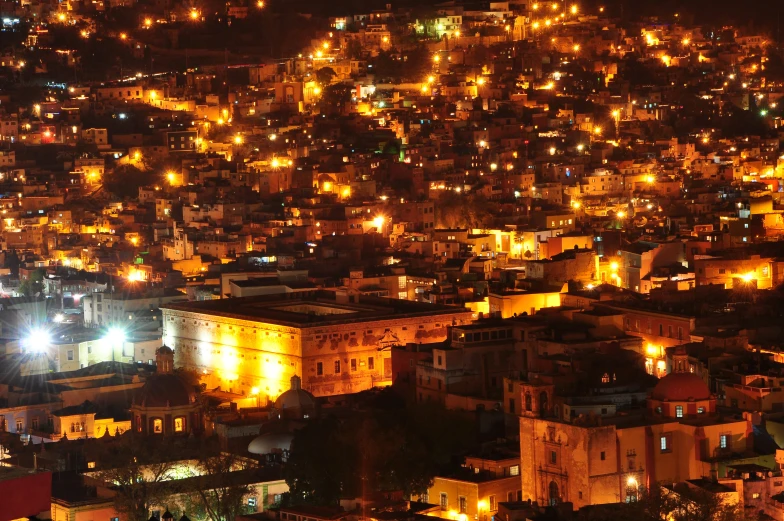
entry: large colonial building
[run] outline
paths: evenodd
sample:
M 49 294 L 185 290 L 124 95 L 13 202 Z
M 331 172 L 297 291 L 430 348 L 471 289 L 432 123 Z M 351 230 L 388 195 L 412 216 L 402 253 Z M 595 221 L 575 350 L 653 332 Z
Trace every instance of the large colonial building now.
M 557 419 L 554 410 L 554 386 L 531 382 L 521 383 L 523 410 L 520 420 L 521 470 L 523 497 L 544 504 L 572 502 L 576 508 L 597 504 L 636 501 L 642 487 L 661 482 L 672 483 L 704 477 L 717 477 L 721 468 L 753 456 L 750 419 L 739 416 L 723 417 L 716 412 L 716 400 L 701 377 L 688 371 L 684 351 L 674 355 L 674 372 L 662 378 L 652 391 L 644 411 L 611 417 L 580 417 L 568 422 Z
M 356 392 L 392 382 L 391 345 L 437 342 L 446 339 L 447 327 L 471 322 L 471 312 L 467 309 L 400 300 L 361 296 L 345 296 L 324 290 L 304 293 L 163 305 L 163 337 L 166 344 L 175 350 L 175 366 L 199 371 L 208 387 L 217 386 L 238 394 L 276 397 L 288 388 L 292 375 L 301 377 L 302 388 L 319 397 Z

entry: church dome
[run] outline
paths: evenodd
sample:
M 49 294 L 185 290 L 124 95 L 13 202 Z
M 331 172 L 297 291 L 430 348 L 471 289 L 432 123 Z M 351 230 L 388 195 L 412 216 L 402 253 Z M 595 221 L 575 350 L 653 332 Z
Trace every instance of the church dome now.
M 289 433 L 267 433 L 259 436 L 252 440 L 247 448 L 249 453 L 259 455 L 268 454 L 279 451 L 286 451 L 290 450 L 291 443 L 293 439 L 293 435 Z
M 305 417 L 312 414 L 315 410 L 316 406 L 316 401 L 314 396 L 301 388 L 301 379 L 297 376 L 291 377 L 291 388 L 283 393 L 275 400 L 274 407 L 275 410 L 287 417 Z
M 132 403 L 137 406 L 146 407 L 176 407 L 183 406 L 195 403 L 196 397 L 195 390 L 190 388 L 181 378 L 174 374 L 158 374 L 151 376 L 137 392 Z
M 654 388 L 651 394 L 652 399 L 661 401 L 684 402 L 692 400 L 708 400 L 711 396 L 710 390 L 706 384 L 700 377 L 695 374 L 687 372 L 675 372 L 667 375 L 660 380 Z

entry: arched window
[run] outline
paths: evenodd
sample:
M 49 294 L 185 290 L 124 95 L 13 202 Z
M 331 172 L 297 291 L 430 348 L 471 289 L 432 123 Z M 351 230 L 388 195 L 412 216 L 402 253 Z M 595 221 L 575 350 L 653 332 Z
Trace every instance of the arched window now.
M 525 396 L 525 407 L 526 411 L 532 411 L 532 398 L 530 393 L 526 393 Z
M 546 391 L 542 391 L 539 396 L 539 412 L 540 416 L 544 416 L 548 411 L 548 395 Z
M 560 501 L 559 489 L 558 485 L 555 481 L 551 481 L 549 485 L 549 505 L 557 505 Z

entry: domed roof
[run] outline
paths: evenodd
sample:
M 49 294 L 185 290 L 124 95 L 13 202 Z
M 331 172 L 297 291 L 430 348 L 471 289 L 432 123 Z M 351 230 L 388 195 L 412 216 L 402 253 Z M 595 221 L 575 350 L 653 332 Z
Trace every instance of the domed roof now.
M 179 376 L 170 373 L 166 374 L 156 374 L 147 379 L 143 387 L 138 390 L 134 397 L 133 404 L 142 407 L 178 407 L 195 403 L 196 392 L 190 388 Z
M 705 400 L 710 399 L 711 395 L 709 388 L 703 380 L 695 374 L 686 372 L 677 372 L 668 374 L 660 380 L 654 388 L 651 394 L 651 398 L 655 400 L 666 401 L 674 401 Z
M 262 434 L 251 441 L 248 447 L 248 451 L 252 454 L 269 454 L 278 451 L 289 450 L 293 439 L 293 435 L 289 433 L 276 433 L 272 432 L 270 433 Z
M 292 410 L 303 410 L 307 411 L 315 409 L 316 403 L 314 396 L 300 387 L 300 378 L 294 375 L 291 379 L 291 388 L 287 391 L 283 392 L 275 401 L 274 408 L 279 411 Z

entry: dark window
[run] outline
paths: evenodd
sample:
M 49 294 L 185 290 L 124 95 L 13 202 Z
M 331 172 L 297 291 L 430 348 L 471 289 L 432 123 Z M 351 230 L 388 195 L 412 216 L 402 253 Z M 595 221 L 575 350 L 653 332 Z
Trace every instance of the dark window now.
M 334 370 L 335 374 L 340 374 L 341 370 L 341 364 L 339 360 L 336 360 L 334 364 Z
M 322 374 L 323 376 L 323 364 L 322 362 L 318 362 L 317 365 L 317 375 L 321 376 Z

